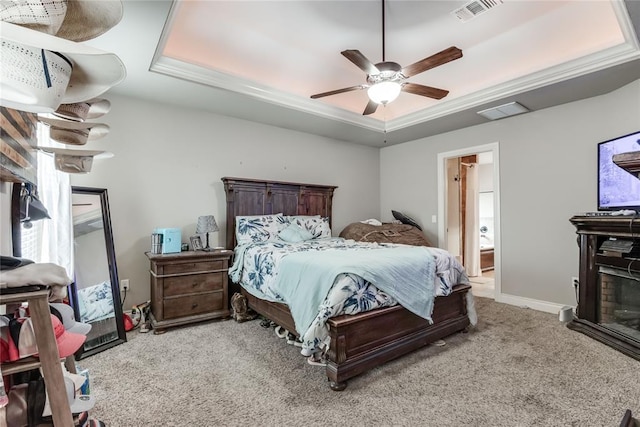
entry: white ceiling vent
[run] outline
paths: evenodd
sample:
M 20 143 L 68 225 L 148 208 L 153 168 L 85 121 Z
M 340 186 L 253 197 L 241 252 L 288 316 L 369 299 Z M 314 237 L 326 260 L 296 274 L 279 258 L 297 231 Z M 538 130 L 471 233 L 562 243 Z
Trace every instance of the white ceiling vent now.
M 486 118 L 491 120 L 495 120 L 507 117 L 524 113 L 531 111 L 522 105 L 516 102 L 511 102 L 509 103 L 476 112 L 480 115 Z
M 462 7 L 451 12 L 455 16 L 462 22 L 467 22 L 481 14 L 489 10 L 502 4 L 504 0 L 472 0 L 466 4 Z

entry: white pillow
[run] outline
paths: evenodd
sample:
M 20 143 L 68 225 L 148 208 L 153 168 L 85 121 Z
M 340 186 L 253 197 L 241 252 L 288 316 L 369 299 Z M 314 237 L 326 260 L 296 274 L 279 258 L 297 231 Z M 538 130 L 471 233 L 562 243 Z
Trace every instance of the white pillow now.
M 282 230 L 279 234 L 280 239 L 290 243 L 295 243 L 312 239 L 314 237 L 311 233 L 297 225 L 291 224 Z
M 236 245 L 251 243 L 257 243 L 269 240 L 273 240 L 278 238 L 278 234 L 288 225 L 282 213 L 277 214 L 250 216 L 236 216 Z

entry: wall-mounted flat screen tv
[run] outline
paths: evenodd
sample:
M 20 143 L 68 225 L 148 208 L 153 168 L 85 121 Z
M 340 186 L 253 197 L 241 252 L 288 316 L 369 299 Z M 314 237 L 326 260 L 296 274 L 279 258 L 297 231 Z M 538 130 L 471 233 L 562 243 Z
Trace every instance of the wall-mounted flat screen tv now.
M 640 131 L 634 133 L 612 139 L 598 144 L 598 210 L 616 210 L 625 209 L 640 210 L 640 179 L 614 163 L 612 157 L 616 154 L 632 152 L 640 152 Z

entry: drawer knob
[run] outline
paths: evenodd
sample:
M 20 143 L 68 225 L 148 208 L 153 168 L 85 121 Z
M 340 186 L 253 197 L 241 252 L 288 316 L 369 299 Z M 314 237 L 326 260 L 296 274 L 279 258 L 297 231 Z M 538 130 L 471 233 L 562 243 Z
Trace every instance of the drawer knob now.
M 192 309 L 194 309 L 198 307 L 198 303 L 193 303 L 192 305 Z
M 192 287 L 194 287 L 198 286 L 198 282 L 193 282 L 192 285 Z

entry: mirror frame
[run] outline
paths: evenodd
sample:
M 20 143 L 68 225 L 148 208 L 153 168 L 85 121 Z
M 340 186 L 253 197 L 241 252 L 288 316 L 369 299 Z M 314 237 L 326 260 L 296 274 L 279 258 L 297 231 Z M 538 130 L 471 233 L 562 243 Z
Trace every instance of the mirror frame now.
M 102 211 L 103 227 L 105 240 L 107 259 L 110 278 L 113 303 L 118 335 L 117 339 L 102 344 L 85 351 L 83 346 L 75 355 L 76 361 L 120 344 L 127 341 L 120 295 L 119 279 L 117 268 L 112 229 L 111 224 L 107 189 L 101 188 L 71 186 L 73 199 L 73 194 L 99 195 Z M 80 321 L 78 294 L 77 286 L 75 281 L 69 286 L 69 298 L 75 314 L 76 320 Z

